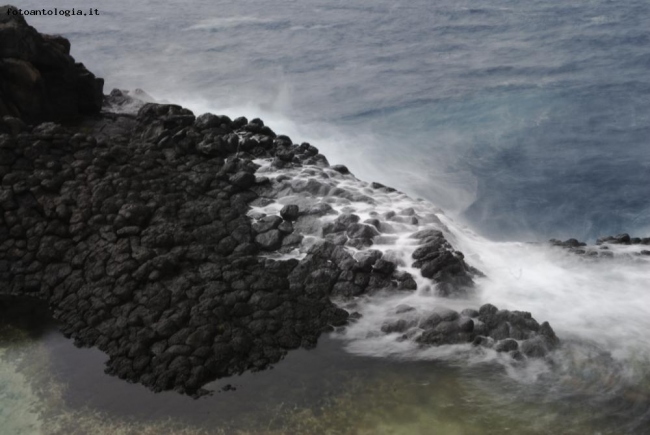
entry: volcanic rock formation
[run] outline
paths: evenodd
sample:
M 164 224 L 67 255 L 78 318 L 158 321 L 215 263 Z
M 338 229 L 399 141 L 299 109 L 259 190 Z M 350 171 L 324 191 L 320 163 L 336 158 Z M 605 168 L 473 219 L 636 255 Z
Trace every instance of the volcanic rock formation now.
M 34 298 L 46 302 L 64 334 L 82 346 L 95 346 L 109 355 L 107 372 L 159 391 L 171 389 L 190 394 L 203 394 L 202 386 L 213 379 L 276 363 L 291 349 L 315 346 L 319 334 L 356 318 L 333 302 L 376 292 L 415 291 L 417 282 L 390 253 L 369 249 L 378 242 L 388 243 L 395 226 L 426 224 L 436 226 L 413 234 L 411 239 L 419 245 L 412 256 L 423 277 L 432 280 L 442 296 L 464 296 L 470 292 L 479 275 L 447 241 L 436 215 L 419 215 L 412 209 L 371 215 L 364 223 L 352 208 L 341 212 L 329 204 L 352 203 L 374 204 L 373 193 L 400 195 L 396 190 L 373 182 L 364 193 L 339 187 L 340 181 L 360 183 L 343 165 L 331 166 L 317 148 L 307 143 L 295 144 L 287 136 L 277 135 L 261 121 L 206 114 L 199 116 L 177 105 L 147 103 L 118 90 L 102 97 L 102 82 L 69 56 L 70 43 L 64 38 L 40 35 L 20 17 L 6 15 L 7 6 L 0 10 L 0 249 L 0 296 L 7 298 Z M 385 333 L 415 330 L 410 338 L 424 345 L 497 340 L 496 347 L 515 352 L 518 343 L 503 340 L 523 340 L 521 353 L 539 357 L 558 343 L 548 324 L 539 325 L 526 313 L 500 311 L 486 305 L 474 314 L 433 313 L 420 323 L 385 327 Z M 271 213 L 253 212 L 288 196 L 296 199 Z M 111 113 L 109 109 L 139 107 L 137 113 Z M 295 178 L 298 171 L 309 178 Z

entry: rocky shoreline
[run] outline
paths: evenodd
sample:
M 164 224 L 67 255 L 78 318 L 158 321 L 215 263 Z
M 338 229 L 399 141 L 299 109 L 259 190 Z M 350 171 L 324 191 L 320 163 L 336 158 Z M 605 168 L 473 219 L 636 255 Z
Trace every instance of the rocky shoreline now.
M 66 38 L 41 35 L 21 18 L 4 14 L 0 7 L 0 209 L 0 294 L 5 303 L 25 297 L 45 301 L 63 333 L 81 346 L 95 346 L 109 355 L 106 372 L 159 391 L 173 389 L 186 394 L 202 395 L 206 382 L 250 370 L 261 370 L 279 361 L 290 349 L 315 346 L 320 334 L 355 321 L 359 313 L 348 312 L 335 303 L 379 292 L 414 292 L 420 279 L 431 280 L 439 297 L 464 297 L 472 292 L 475 278 L 482 276 L 447 239 L 439 218 L 408 207 L 360 217 L 353 204 L 374 205 L 376 195 L 404 195 L 379 183 L 361 184 L 344 165 L 331 165 L 315 146 L 278 135 L 261 120 L 204 114 L 197 117 L 190 111 L 174 104 L 156 104 L 118 90 L 103 97 L 103 82 L 71 58 Z M 560 343 L 548 323 L 539 324 L 529 313 L 501 310 L 487 303 L 478 310 L 453 311 L 442 307 L 429 313 L 420 313 L 413 307 L 395 307 L 400 319 L 384 323 L 380 331 L 425 346 L 470 343 L 509 353 L 516 359 L 543 357 Z M 411 234 L 415 249 L 407 261 L 372 248 L 374 244 L 389 243 L 397 229 L 429 225 Z M 402 266 L 414 267 L 422 276 L 414 276 Z
M 573 254 L 580 255 L 587 257 L 606 258 L 610 258 L 621 255 L 627 257 L 650 256 L 650 248 L 644 250 L 644 247 L 650 245 L 650 238 L 632 237 L 627 233 L 623 233 L 613 236 L 609 236 L 598 238 L 595 245 L 589 245 L 574 238 L 563 241 L 555 239 L 549 240 L 549 244 L 552 246 L 566 249 Z M 625 251 L 625 247 L 639 248 L 628 252 Z M 616 252 L 622 249 L 623 247 L 623 252 Z

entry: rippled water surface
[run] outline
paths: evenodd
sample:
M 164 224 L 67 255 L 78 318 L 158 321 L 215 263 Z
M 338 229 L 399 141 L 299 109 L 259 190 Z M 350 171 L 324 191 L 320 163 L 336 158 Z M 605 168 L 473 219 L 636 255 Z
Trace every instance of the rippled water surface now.
M 590 238 L 622 231 L 639 232 L 650 228 L 650 138 L 650 3 L 644 0 L 526 1 L 505 0 L 471 1 L 347 1 L 321 0 L 308 2 L 244 0 L 235 2 L 127 1 L 102 2 L 100 17 L 33 17 L 30 21 L 44 31 L 61 32 L 73 40 L 73 54 L 99 75 L 107 78 L 107 87 L 142 88 L 159 97 L 182 102 L 195 108 L 284 117 L 320 140 L 319 147 L 349 163 L 358 174 L 388 181 L 458 213 L 487 235 L 504 239 L 547 238 L 551 235 Z M 79 6 L 78 1 L 55 0 L 49 6 Z M 364 159 L 357 161 L 344 153 L 352 146 Z M 40 2 L 20 0 L 25 7 L 44 7 Z
M 196 111 L 260 117 L 277 132 L 314 144 L 334 163 L 345 163 L 361 180 L 382 182 L 441 207 L 449 238 L 487 277 L 478 281 L 477 295 L 458 304 L 463 307 L 490 302 L 502 308 L 528 310 L 540 321 L 548 320 L 566 345 L 548 361 L 523 366 L 462 347 L 418 351 L 372 333 L 398 302 L 430 307 L 445 303 L 425 292 L 358 301 L 364 319 L 346 331 L 325 338 L 314 351 L 294 351 L 273 370 L 215 383 L 215 390 L 230 382 L 238 389 L 196 401 L 170 393 L 157 395 L 102 374 L 102 353 L 76 349 L 51 329 L 34 332 L 34 326 L 5 322 L 0 337 L 0 433 L 218 433 L 495 434 L 650 434 L 650 268 L 645 260 L 624 256 L 608 263 L 592 262 L 526 242 L 571 237 L 587 240 L 624 231 L 647 238 L 650 233 L 650 3 L 645 0 L 525 1 L 504 0 L 468 1 L 260 1 L 128 2 L 116 0 L 99 4 L 100 17 L 27 17 L 40 31 L 63 34 L 72 40 L 72 54 L 105 80 L 108 88 L 142 88 L 158 99 L 179 102 Z M 51 0 L 47 7 L 80 7 L 79 0 Z M 20 0 L 19 8 L 44 7 L 41 1 Z M 409 204 L 379 201 L 378 207 L 395 208 Z
M 650 395 L 650 384 L 621 387 L 618 372 L 607 369 L 606 362 L 589 362 L 589 353 L 570 355 L 571 366 L 563 367 L 559 377 L 550 376 L 529 384 L 514 380 L 492 363 L 480 364 L 471 368 L 427 361 L 399 361 L 351 356 L 341 352 L 338 340 L 323 339 L 316 351 L 296 351 L 273 370 L 228 380 L 237 389 L 196 400 L 173 393 L 154 394 L 143 388 L 103 375 L 101 369 L 104 358 L 99 352 L 74 348 L 71 343 L 50 329 L 35 331 L 34 327 L 3 324 L 0 330 L 0 424 L 1 434 L 282 434 L 291 433 L 318 434 L 329 433 L 352 434 L 548 434 L 600 434 L 647 433 L 639 421 Z M 227 382 L 221 381 L 211 386 L 217 388 Z

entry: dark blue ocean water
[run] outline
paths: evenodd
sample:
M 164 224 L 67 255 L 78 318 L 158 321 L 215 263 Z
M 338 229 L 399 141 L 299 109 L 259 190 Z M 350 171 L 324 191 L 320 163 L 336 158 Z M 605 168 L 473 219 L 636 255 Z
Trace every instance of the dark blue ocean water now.
M 646 0 L 523 1 L 505 0 L 314 1 L 262 0 L 167 2 L 114 0 L 106 2 L 21 0 L 19 7 L 97 7 L 100 17 L 30 17 L 28 21 L 44 32 L 61 33 L 71 39 L 74 56 L 107 81 L 107 88 L 143 88 L 155 97 L 184 102 L 192 107 L 279 119 L 272 127 L 300 133 L 293 141 L 309 139 L 332 159 L 348 164 L 358 176 L 384 182 L 433 201 L 491 238 L 524 240 L 574 236 L 585 239 L 625 231 L 641 235 L 650 234 L 650 3 Z

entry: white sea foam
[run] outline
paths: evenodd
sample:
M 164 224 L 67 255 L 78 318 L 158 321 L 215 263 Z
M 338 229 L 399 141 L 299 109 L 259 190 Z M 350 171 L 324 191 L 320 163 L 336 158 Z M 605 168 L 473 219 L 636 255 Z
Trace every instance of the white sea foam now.
M 445 346 L 437 348 L 421 348 L 409 340 L 400 340 L 400 334 L 385 334 L 379 331 L 386 321 L 401 318 L 394 311 L 398 305 L 405 304 L 416 308 L 416 313 L 426 313 L 441 305 L 452 309 L 475 308 L 489 302 L 502 309 L 529 311 L 540 322 L 549 321 L 561 338 L 573 338 L 594 343 L 600 348 L 623 360 L 650 354 L 650 292 L 650 261 L 648 257 L 637 255 L 644 245 L 628 246 L 607 245 L 612 258 L 596 258 L 574 254 L 563 249 L 542 244 L 519 242 L 495 242 L 482 237 L 450 217 L 429 201 L 414 199 L 404 193 L 376 189 L 352 175 L 343 175 L 329 168 L 310 166 L 277 170 L 271 166 L 270 161 L 258 160 L 261 165 L 258 175 L 272 178 L 289 175 L 286 186 L 304 186 L 310 179 L 342 189 L 351 194 L 369 196 L 372 201 L 353 201 L 335 197 L 292 192 L 291 188 L 281 189 L 276 201 L 263 207 L 253 207 L 251 213 L 278 214 L 281 206 L 301 200 L 305 204 L 327 202 L 339 213 L 355 213 L 363 220 L 376 216 L 393 228 L 376 239 L 372 249 L 377 249 L 396 261 L 399 269 L 411 273 L 418 285 L 418 291 L 364 296 L 351 303 L 341 302 L 346 308 L 361 313 L 362 317 L 339 335 L 350 352 L 366 356 L 477 362 L 505 359 L 493 351 L 472 349 L 468 346 Z M 486 274 L 486 278 L 476 278 L 476 293 L 465 299 L 449 299 L 436 296 L 434 282 L 421 276 L 419 269 L 413 268 L 411 255 L 418 245 L 409 235 L 424 229 L 440 229 L 453 246 L 465 254 L 467 262 Z M 398 214 L 412 208 L 419 220 L 417 224 L 384 220 L 380 215 L 392 211 Z M 293 256 L 301 258 L 321 234 L 314 230 Z M 529 368 L 512 376 L 529 379 L 545 371 L 539 368 L 533 370 Z M 320 219 L 322 224 L 335 219 L 336 215 L 326 215 Z

